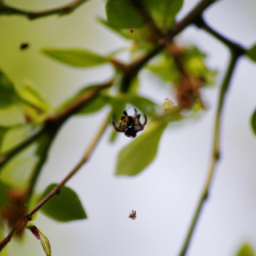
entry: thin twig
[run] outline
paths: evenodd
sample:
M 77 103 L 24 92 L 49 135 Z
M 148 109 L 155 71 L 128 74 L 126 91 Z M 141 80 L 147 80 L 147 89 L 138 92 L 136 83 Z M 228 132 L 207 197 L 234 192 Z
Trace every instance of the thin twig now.
M 203 11 L 216 1 L 217 0 L 202 0 L 195 8 L 180 21 L 174 25 L 171 31 L 163 41 L 162 43 L 157 46 L 150 52 L 146 55 L 140 58 L 136 61 L 131 64 L 124 75 L 122 79 L 121 87 L 122 91 L 123 92 L 127 92 L 132 81 L 144 65 L 155 56 L 164 49 L 167 43 L 173 40 L 173 38 L 188 26 L 192 24 L 199 17 L 200 17 Z
M 16 232 L 18 230 L 22 227 L 24 227 L 27 223 L 32 217 L 35 212 L 36 212 L 47 202 L 54 196 L 60 193 L 61 188 L 74 176 L 84 163 L 88 160 L 99 141 L 103 134 L 106 129 L 110 123 L 111 117 L 111 112 L 104 121 L 100 127 L 94 138 L 92 140 L 84 154 L 81 159 L 78 163 L 71 171 L 54 189 L 40 202 L 25 216 L 23 217 L 15 224 L 13 229 L 5 239 L 0 242 L 0 251 L 2 250 L 11 239 L 12 237 Z
M 240 55 L 237 51 L 231 49 L 231 57 L 229 65 L 221 87 L 220 92 L 215 120 L 215 125 L 214 129 L 212 149 L 211 160 L 210 165 L 205 183 L 204 188 L 201 195 L 194 215 L 191 223 L 186 237 L 179 256 L 185 256 L 190 241 L 201 211 L 204 204 L 207 198 L 209 193 L 209 189 L 215 169 L 216 164 L 219 159 L 220 155 L 220 149 L 219 145 L 220 141 L 220 128 L 221 116 L 223 108 L 224 101 L 226 93 L 229 87 L 230 81 L 236 65 L 238 59 Z
M 214 37 L 220 41 L 229 48 L 235 50 L 241 54 L 244 54 L 246 51 L 246 49 L 242 46 L 235 42 L 222 35 L 218 32 L 209 26 L 205 21 L 202 16 L 198 18 L 194 23 L 197 27 L 204 30 Z
M 31 11 L 23 10 L 13 7 L 10 6 L 4 3 L 0 3 L 0 15 L 19 15 L 27 17 L 29 19 L 35 19 L 51 15 L 56 15 L 54 14 L 63 15 L 68 14 L 75 10 L 77 8 L 88 0 L 76 0 L 64 6 L 46 10 L 44 11 Z

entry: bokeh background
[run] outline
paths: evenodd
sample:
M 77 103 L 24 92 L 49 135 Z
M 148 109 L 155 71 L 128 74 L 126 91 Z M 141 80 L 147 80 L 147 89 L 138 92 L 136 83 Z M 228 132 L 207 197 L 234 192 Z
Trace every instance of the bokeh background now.
M 50 239 L 52 246 L 52 255 L 89 255 L 134 256 L 177 255 L 181 247 L 201 192 L 208 168 L 212 138 L 214 117 L 219 88 L 229 59 L 229 52 L 223 45 L 195 27 L 190 26 L 177 38 L 181 44 L 196 44 L 200 49 L 208 54 L 207 62 L 209 66 L 220 71 L 214 88 L 204 89 L 204 98 L 208 105 L 208 109 L 200 119 L 168 128 L 163 135 L 155 161 L 139 175 L 134 177 L 114 177 L 117 154 L 131 140 L 124 136 L 119 136 L 115 144 L 109 144 L 108 139 L 112 128 L 110 126 L 89 161 L 67 185 L 73 188 L 78 194 L 88 215 L 88 219 L 64 224 L 53 221 L 39 213 L 35 223 Z M 214 176 L 209 198 L 204 207 L 189 247 L 188 256 L 222 256 L 233 255 L 244 241 L 249 241 L 256 249 L 256 139 L 250 128 L 250 117 L 256 105 L 255 65 L 244 57 L 238 63 L 225 104 L 221 137 L 221 158 Z M 15 83 L 18 87 L 29 80 L 55 107 L 86 84 L 106 81 L 113 73 L 112 67 L 107 65 L 91 69 L 77 69 L 60 64 L 39 53 L 43 47 L 72 47 L 89 49 L 99 53 L 106 54 L 119 48 L 129 47 L 129 43 L 107 30 L 96 21 L 96 17 L 105 17 L 104 7 L 105 2 L 101 0 L 92 0 L 76 10 L 73 14 L 63 17 L 52 16 L 32 21 L 16 16 L 0 16 L 0 67 Z M 95 115 L 74 117 L 65 124 L 51 148 L 49 160 L 45 165 L 36 190 L 41 193 L 50 183 L 60 181 L 71 169 L 77 163 L 108 110 L 104 109 Z M 227 0 L 216 3 L 206 11 L 204 16 L 212 27 L 248 48 L 256 42 L 255 28 L 256 24 L 256 2 L 252 0 Z M 140 72 L 141 94 L 150 98 L 161 104 L 166 97 L 170 97 L 171 90 L 147 71 Z M 14 238 L 8 247 L 9 255 L 30 256 L 35 255 L 44 256 L 40 243 L 27 231 L 21 244 Z M 66 4 L 72 0 L 5 0 L 8 4 L 25 9 L 40 10 Z M 185 0 L 178 19 L 184 16 L 198 1 Z M 27 41 L 31 47 L 25 51 L 19 51 L 19 45 Z M 127 217 L 132 210 L 137 210 L 137 219 L 133 221 Z M 124 54 L 119 57 L 127 61 L 129 56 Z

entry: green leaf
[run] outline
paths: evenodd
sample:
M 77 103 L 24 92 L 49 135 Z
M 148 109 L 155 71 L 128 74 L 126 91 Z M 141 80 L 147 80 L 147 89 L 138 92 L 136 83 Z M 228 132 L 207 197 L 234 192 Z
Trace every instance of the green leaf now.
M 1 241 L 5 238 L 4 233 L 4 229 L 3 224 L 1 218 L 0 220 L 0 241 Z M 1 251 L 1 256 L 7 256 L 7 246 L 5 246 Z
M 142 114 L 145 114 L 150 117 L 155 115 L 156 111 L 155 108 L 157 105 L 157 104 L 150 100 L 146 98 L 139 96 L 137 96 L 128 101 L 130 102 L 130 103 L 140 110 Z
M 251 245 L 247 243 L 246 243 L 242 245 L 236 255 L 237 256 L 255 256 L 255 255 L 254 251 Z
M 46 235 L 35 226 L 32 226 L 31 225 L 27 226 L 27 227 L 37 239 L 41 241 L 41 244 L 46 255 L 47 256 L 51 256 L 51 245 L 49 240 Z
M 254 133 L 256 136 L 256 110 L 255 110 L 251 118 L 251 126 Z
M 0 107 L 0 126 L 12 126 L 24 123 L 24 118 L 23 114 L 22 109 L 19 105 L 13 104 L 9 104 L 11 105 L 6 106 L 3 108 Z
M 156 111 L 155 107 L 158 105 L 154 102 L 146 98 L 139 96 L 135 94 L 122 94 L 120 93 L 113 97 L 109 96 L 109 101 L 112 106 L 113 111 L 114 110 L 116 118 L 121 118 L 122 114 L 125 109 L 125 105 L 127 104 L 131 104 L 135 107 L 140 111 L 141 111 L 141 114 L 145 114 L 150 117 L 155 115 Z
M 8 201 L 9 197 L 8 196 L 8 191 L 11 189 L 10 186 L 1 181 L 0 182 L 0 208 L 4 206 Z
M 142 18 L 140 13 L 135 8 L 131 2 L 127 0 L 108 0 L 106 6 L 106 13 L 108 21 L 112 26 L 118 29 L 126 28 L 127 29 L 137 28 L 142 26 L 144 22 L 143 18 Z
M 4 137 L 2 141 L 1 152 L 6 152 L 10 150 L 22 142 L 27 139 L 32 132 L 32 126 L 30 125 L 16 125 L 18 126 L 9 127 L 9 129 L 5 130 L 4 135 Z M 0 129 L 0 137 L 1 135 L 1 127 Z
M 114 121 L 120 120 L 119 119 L 123 114 L 124 109 L 125 111 L 125 107 L 126 103 L 121 100 L 116 100 L 112 98 L 111 100 L 110 98 L 110 103 L 112 107 L 112 112 L 113 116 L 111 117 L 115 120 Z M 114 130 L 114 128 L 110 135 L 109 140 L 110 143 L 116 142 L 115 141 L 119 133 Z
M 50 109 L 50 106 L 48 102 L 46 102 L 36 89 L 32 86 L 30 85 L 26 85 L 19 93 L 20 96 L 23 101 L 27 104 L 39 110 L 44 112 Z
M 118 156 L 116 171 L 115 175 L 120 175 L 133 176 L 138 174 L 150 164 L 154 159 L 156 155 L 159 142 L 163 132 L 167 126 L 167 122 L 159 121 L 151 124 L 145 127 L 145 131 L 137 138 L 134 139 L 129 145 L 122 149 Z
M 9 106 L 14 103 L 17 99 L 16 91 L 14 86 L 10 79 L 0 70 L 0 108 Z
M 94 113 L 98 111 L 104 107 L 105 107 L 108 102 L 106 98 L 101 96 L 102 95 L 99 95 L 93 99 L 89 102 L 82 108 L 76 113 L 79 115 L 83 115 L 90 114 Z
M 58 61 L 71 66 L 82 68 L 87 68 L 96 66 L 108 63 L 108 59 L 104 57 L 90 51 L 82 49 L 62 49 L 46 48 L 42 50 L 43 53 L 52 58 Z
M 216 70 L 212 70 L 206 66 L 205 61 L 206 57 L 208 56 L 195 46 L 191 45 L 192 46 L 187 47 L 186 52 L 184 58 L 184 62 L 183 64 L 186 71 L 190 76 L 195 77 L 201 77 L 204 81 L 204 86 L 207 85 L 211 85 L 215 83 L 215 78 L 218 73 Z
M 61 189 L 61 190 L 60 194 L 55 196 L 44 205 L 41 209 L 44 214 L 53 219 L 60 222 L 66 222 L 75 220 L 86 219 L 87 217 L 79 198 L 75 192 L 71 189 L 65 186 Z M 41 197 L 40 201 L 48 195 L 57 185 L 58 184 L 50 184 L 43 193 Z
M 137 56 L 142 54 L 141 49 L 143 49 L 143 51 L 147 52 L 155 47 L 155 42 L 152 38 L 156 37 L 153 30 L 152 29 L 149 25 L 138 28 L 137 27 L 133 34 L 127 29 L 123 29 L 117 28 L 111 24 L 107 21 L 100 19 L 98 19 L 100 23 L 107 27 L 109 29 L 116 33 L 120 36 L 128 40 L 133 40 L 131 41 L 135 42 L 131 48 L 130 49 L 133 58 Z M 148 40 L 150 37 L 151 39 L 152 40 Z
M 106 7 L 106 12 L 109 23 L 113 26 L 118 29 L 127 28 L 125 29 L 137 28 L 141 27 L 145 22 L 139 10 L 137 10 L 131 2 L 127 0 L 108 0 Z M 183 0 L 139 0 L 143 6 L 149 13 L 155 21 L 158 26 L 163 29 L 170 29 L 174 22 L 175 17 L 180 10 L 183 4 Z
M 110 134 L 109 138 L 109 142 L 112 143 L 114 143 L 115 142 L 118 135 L 118 131 L 117 133 L 116 130 L 113 129 Z
M 173 58 L 171 56 L 163 55 L 154 60 L 152 64 L 147 66 L 148 71 L 149 70 L 160 79 L 165 82 L 168 82 L 177 83 L 178 80 L 179 82 L 179 72 L 177 68 Z
M 3 142 L 4 137 L 7 132 L 9 129 L 9 127 L 1 127 L 0 125 L 0 156 L 2 151 L 2 146 L 1 146 Z
M 100 94 L 91 100 L 75 114 L 80 115 L 82 115 L 91 114 L 96 112 L 105 107 L 108 102 L 108 99 L 104 96 L 101 94 Z M 98 85 L 90 85 L 92 86 L 88 86 L 82 89 L 73 96 L 70 98 L 59 107 L 58 110 L 60 110 L 71 104 L 73 102 L 80 98 L 82 95 L 91 90 L 98 87 Z
M 106 21 L 101 18 L 97 18 L 97 19 L 101 24 L 105 26 L 109 29 L 118 34 L 122 37 L 126 39 L 131 39 L 131 35 L 130 37 L 129 34 L 124 32 L 121 30 L 117 28 L 111 24 L 107 21 Z
M 256 44 L 252 46 L 246 53 L 247 57 L 248 57 L 254 62 L 256 62 Z
M 148 9 L 156 23 L 160 28 L 167 30 L 171 28 L 174 22 L 175 18 L 175 17 L 180 10 L 183 4 L 183 0 L 143 0 L 144 4 L 144 6 Z
M 31 152 L 27 153 L 32 150 L 29 149 L 28 150 L 23 152 L 17 156 L 5 165 L 1 170 L 1 180 L 7 184 L 18 189 L 26 189 L 31 175 L 31 171 L 34 167 L 38 160 L 36 157 L 32 156 Z

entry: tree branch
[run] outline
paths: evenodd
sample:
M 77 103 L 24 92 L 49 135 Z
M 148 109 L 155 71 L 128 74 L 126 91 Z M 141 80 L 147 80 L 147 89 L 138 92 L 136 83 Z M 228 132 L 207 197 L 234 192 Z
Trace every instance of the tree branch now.
M 98 86 L 89 91 L 84 93 L 81 97 L 77 99 L 61 111 L 54 116 L 50 117 L 48 117 L 45 121 L 43 128 L 35 134 L 33 135 L 29 138 L 4 155 L 0 157 L 0 172 L 4 165 L 8 162 L 15 156 L 42 136 L 48 132 L 51 132 L 52 130 L 59 129 L 66 120 L 71 116 L 80 110 L 80 108 L 84 107 L 87 103 L 98 95 L 100 91 L 101 91 L 108 88 L 112 85 L 113 81 L 114 80 L 110 80 L 106 83 Z
M 222 35 L 208 25 L 205 21 L 201 15 L 194 23 L 197 27 L 204 30 L 217 39 L 229 48 L 236 51 L 240 54 L 245 54 L 246 50 L 246 49 L 237 43 L 236 43 Z
M 81 159 L 78 163 L 71 171 L 54 189 L 40 202 L 25 216 L 20 219 L 14 226 L 13 230 L 11 231 L 7 237 L 0 242 L 0 251 L 2 250 L 11 239 L 12 237 L 18 230 L 26 225 L 28 221 L 30 221 L 34 213 L 36 212 L 46 203 L 54 196 L 59 194 L 61 189 L 67 182 L 69 180 L 73 177 L 82 166 L 88 160 L 99 141 L 107 127 L 110 123 L 111 117 L 111 112 L 104 121 L 100 127 L 94 138 L 92 140 L 84 154 Z
M 4 3 L 0 3 L 0 15 L 19 15 L 27 17 L 29 19 L 35 19 L 51 15 L 55 15 L 56 14 L 61 15 L 65 15 L 70 13 L 73 11 L 88 0 L 76 0 L 74 1 L 61 7 L 56 8 L 43 11 L 30 11 L 22 10 L 9 6 L 8 5 Z
M 215 120 L 215 124 L 213 138 L 212 150 L 210 166 L 208 172 L 203 191 L 200 197 L 194 216 L 191 223 L 186 237 L 179 256 L 185 256 L 190 241 L 201 211 L 204 204 L 207 198 L 209 193 L 209 189 L 215 169 L 216 163 L 218 162 L 220 154 L 220 149 L 219 145 L 220 141 L 220 134 L 221 116 L 226 93 L 229 87 L 230 81 L 236 65 L 238 59 L 241 55 L 235 50 L 231 50 L 231 57 L 230 62 L 221 86 L 216 115 Z

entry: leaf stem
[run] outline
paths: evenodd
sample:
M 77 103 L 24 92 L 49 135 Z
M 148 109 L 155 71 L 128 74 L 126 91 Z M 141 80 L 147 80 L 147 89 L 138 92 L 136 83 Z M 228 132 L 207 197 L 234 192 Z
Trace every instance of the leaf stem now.
M 214 127 L 213 140 L 211 158 L 210 164 L 207 176 L 205 181 L 204 188 L 201 195 L 195 212 L 191 223 L 184 242 L 179 256 L 184 256 L 186 253 L 194 230 L 198 220 L 199 215 L 206 200 L 209 194 L 209 189 L 215 169 L 216 163 L 218 162 L 220 155 L 220 134 L 221 116 L 226 93 L 229 87 L 231 78 L 235 68 L 238 59 L 241 55 L 236 51 L 231 49 L 231 56 L 229 64 L 224 78 L 222 84 L 220 91 L 217 109 L 215 120 L 215 125 Z
M 58 15 L 63 15 L 71 13 L 73 11 L 88 0 L 76 0 L 74 1 L 61 7 L 59 7 L 42 11 L 29 11 L 23 10 L 16 8 L 10 6 L 4 3 L 0 3 L 0 15 L 17 15 L 26 16 L 27 18 L 32 20 L 35 19 L 51 15 L 60 14 Z
M 67 182 L 69 180 L 73 177 L 82 166 L 88 160 L 99 141 L 106 129 L 110 123 L 111 117 L 111 113 L 109 113 L 92 140 L 84 154 L 81 159 L 77 164 L 69 173 L 52 191 L 40 202 L 25 216 L 24 216 L 15 224 L 13 229 L 6 238 L 1 241 L 0 244 L 0 251 L 2 250 L 11 239 L 12 237 L 16 232 L 18 230 L 22 227 L 26 225 L 28 221 L 30 221 L 34 213 L 36 212 L 55 195 L 59 194 L 61 189 Z

